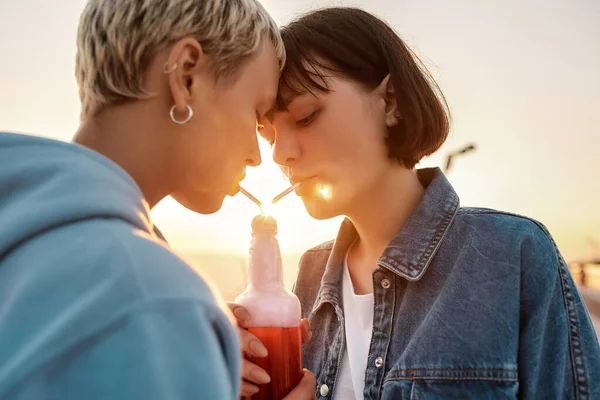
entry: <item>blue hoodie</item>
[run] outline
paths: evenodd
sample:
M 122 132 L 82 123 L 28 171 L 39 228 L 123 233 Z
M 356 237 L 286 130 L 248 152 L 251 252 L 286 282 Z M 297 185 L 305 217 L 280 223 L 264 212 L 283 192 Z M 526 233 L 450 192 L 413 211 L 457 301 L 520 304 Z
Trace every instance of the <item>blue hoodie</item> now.
M 81 146 L 30 136 L 0 133 L 0 399 L 234 399 L 238 397 L 240 377 L 240 350 L 235 329 L 205 280 L 184 261 L 171 252 L 151 223 L 147 204 L 133 179 L 111 160 Z

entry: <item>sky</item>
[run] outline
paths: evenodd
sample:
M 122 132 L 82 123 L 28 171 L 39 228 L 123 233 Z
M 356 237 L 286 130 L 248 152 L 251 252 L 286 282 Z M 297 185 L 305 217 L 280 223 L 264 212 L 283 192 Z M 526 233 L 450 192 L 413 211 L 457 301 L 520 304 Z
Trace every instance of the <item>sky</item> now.
M 594 240 L 600 253 L 600 167 L 597 155 L 600 148 L 600 3 L 596 0 L 485 0 L 404 0 L 320 1 L 262 0 L 263 4 L 279 24 L 285 24 L 302 12 L 326 5 L 346 5 L 359 6 L 384 18 L 422 59 L 438 82 L 449 103 L 453 118 L 450 137 L 440 151 L 421 163 L 420 167 L 443 165 L 446 153 L 475 142 L 478 150 L 457 160 L 448 176 L 459 195 L 463 206 L 489 207 L 526 215 L 539 220 L 549 228 L 567 261 L 592 255 Z M 79 118 L 79 102 L 74 74 L 76 28 L 85 0 L 0 0 L 0 130 L 34 134 L 69 141 L 77 129 Z M 153 210 L 152 217 L 175 249 L 184 253 L 246 254 L 250 238 L 250 220 L 259 210 L 242 195 L 227 199 L 219 212 L 209 216 L 196 215 L 167 198 Z M 308 216 L 299 199 L 292 194 L 282 200 L 276 212 L 279 222 L 279 239 L 284 255 L 299 254 L 307 248 L 334 237 L 341 219 L 315 221 Z M 282 175 L 270 158 L 270 147 L 262 140 L 263 165 L 250 169 L 244 187 L 261 199 L 268 200 L 288 186 Z

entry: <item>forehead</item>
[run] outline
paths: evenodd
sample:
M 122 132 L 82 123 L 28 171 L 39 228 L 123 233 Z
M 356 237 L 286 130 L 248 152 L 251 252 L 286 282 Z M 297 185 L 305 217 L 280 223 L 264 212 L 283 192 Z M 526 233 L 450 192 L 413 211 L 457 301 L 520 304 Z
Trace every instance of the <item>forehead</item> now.
M 286 64 L 279 82 L 276 104 L 269 114 L 274 115 L 278 113 L 287 112 L 291 104 L 306 98 L 315 98 L 320 94 L 326 93 L 331 90 L 333 79 L 337 74 L 324 65 L 318 64 L 305 60 L 299 63 Z

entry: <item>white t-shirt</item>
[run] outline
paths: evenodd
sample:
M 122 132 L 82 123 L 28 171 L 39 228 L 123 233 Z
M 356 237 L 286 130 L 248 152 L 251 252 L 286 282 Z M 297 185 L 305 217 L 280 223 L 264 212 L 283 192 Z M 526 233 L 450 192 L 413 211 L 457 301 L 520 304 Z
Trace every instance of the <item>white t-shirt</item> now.
M 362 295 L 355 294 L 348 268 L 347 255 L 343 268 L 342 292 L 345 321 L 346 345 L 334 390 L 333 400 L 363 399 L 365 372 L 367 364 L 373 324 L 374 302 L 373 293 Z

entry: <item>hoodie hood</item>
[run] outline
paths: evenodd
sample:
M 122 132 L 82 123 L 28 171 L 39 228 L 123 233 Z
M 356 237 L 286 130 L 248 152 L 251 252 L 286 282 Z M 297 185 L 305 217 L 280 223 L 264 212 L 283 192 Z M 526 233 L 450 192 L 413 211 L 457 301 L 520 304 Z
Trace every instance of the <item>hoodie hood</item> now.
M 0 259 L 21 243 L 46 231 L 83 220 L 95 218 L 118 218 L 155 236 L 149 214 L 149 208 L 140 189 L 131 177 L 115 163 L 98 153 L 79 145 L 38 137 L 0 132 L 0 238 Z

